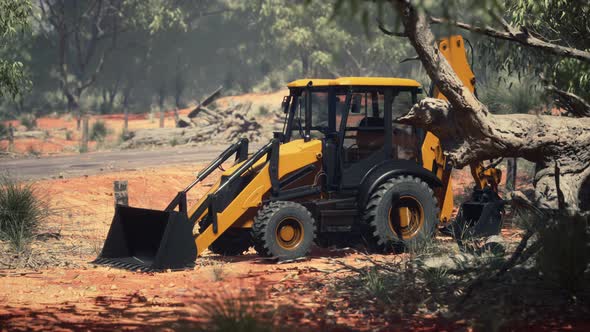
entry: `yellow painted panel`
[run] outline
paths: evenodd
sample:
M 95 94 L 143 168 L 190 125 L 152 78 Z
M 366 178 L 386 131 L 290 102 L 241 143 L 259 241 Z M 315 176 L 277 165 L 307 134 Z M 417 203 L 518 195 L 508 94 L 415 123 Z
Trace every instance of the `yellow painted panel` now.
M 313 86 L 388 86 L 411 87 L 420 87 L 420 83 L 412 79 L 387 77 L 340 77 L 342 78 L 330 79 L 319 79 L 313 78 L 301 79 L 288 83 L 287 87 L 303 87 L 307 86 L 308 82 L 312 81 Z
M 428 132 L 422 147 L 423 161 L 423 166 L 427 169 L 432 171 L 433 165 L 436 164 L 437 168 L 436 176 L 443 182 L 443 187 L 438 192 L 437 198 L 439 202 L 439 206 L 441 210 L 440 215 L 441 222 L 446 222 L 450 221 L 454 206 L 452 188 L 452 181 L 450 177 L 451 170 L 445 170 L 446 164 L 446 160 L 439 139 L 433 134 Z M 466 87 L 472 92 L 474 92 L 475 76 L 470 67 L 468 62 L 463 38 L 459 34 L 439 41 L 439 50 L 447 60 L 453 69 Z M 446 100 L 446 97 L 436 87 L 432 97 Z
M 259 206 L 265 193 L 269 191 L 271 187 L 269 172 L 269 165 L 267 164 L 261 168 L 259 173 L 252 180 L 222 212 L 218 214 L 218 232 L 214 233 L 211 225 L 203 232 L 196 237 L 197 253 L 200 254 L 206 249 L 250 208 Z M 316 162 L 321 153 L 322 145 L 320 140 L 314 140 L 306 142 L 300 139 L 280 145 L 279 162 L 279 178 L 305 166 Z M 262 158 L 260 162 L 254 165 L 253 168 L 265 162 L 265 158 Z M 261 186 L 265 190 L 260 190 Z

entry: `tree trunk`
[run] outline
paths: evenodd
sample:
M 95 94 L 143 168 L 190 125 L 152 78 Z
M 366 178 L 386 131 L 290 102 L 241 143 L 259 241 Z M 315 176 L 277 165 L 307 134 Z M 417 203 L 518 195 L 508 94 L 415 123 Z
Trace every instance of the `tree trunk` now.
M 81 127 L 81 115 L 78 100 L 73 94 L 67 91 L 65 93 L 67 101 L 67 103 L 68 113 L 76 117 L 76 129 L 79 131 Z
M 123 95 L 123 99 L 122 103 L 124 111 L 124 127 L 123 129 L 125 133 L 128 131 L 129 107 L 130 101 L 132 88 L 128 85 L 124 88 Z
M 507 164 L 506 185 L 506 190 L 510 191 L 514 191 L 516 188 L 517 162 L 517 158 L 508 158 L 507 160 Z
M 160 128 L 164 128 L 165 124 L 165 117 L 164 106 L 165 96 L 165 92 L 163 87 L 160 87 L 159 91 L 158 92 L 158 99 L 159 113 L 159 117 L 160 119 L 159 124 Z
M 501 157 L 522 157 L 537 164 L 539 168 L 534 180 L 536 198 L 539 208 L 558 208 L 558 194 L 555 181 L 555 169 L 556 163 L 560 170 L 560 185 L 567 209 L 579 209 L 581 192 L 585 192 L 583 185 L 590 176 L 590 118 L 577 118 L 517 114 L 511 115 L 494 115 L 464 86 L 444 57 L 440 55 L 435 47 L 435 40 L 425 15 L 417 11 L 409 1 L 399 0 L 389 1 L 400 14 L 406 35 L 416 50 L 429 76 L 449 101 L 426 98 L 412 108 L 410 112 L 397 120 L 401 123 L 413 125 L 430 131 L 439 137 L 446 155 L 455 167 L 463 167 L 473 162 Z
M 302 76 L 304 77 L 308 77 L 309 69 L 309 57 L 307 53 L 305 53 L 301 55 L 302 67 Z
M 9 123 L 8 134 L 8 148 L 7 146 L 8 152 L 13 152 L 14 150 L 14 128 L 11 122 Z

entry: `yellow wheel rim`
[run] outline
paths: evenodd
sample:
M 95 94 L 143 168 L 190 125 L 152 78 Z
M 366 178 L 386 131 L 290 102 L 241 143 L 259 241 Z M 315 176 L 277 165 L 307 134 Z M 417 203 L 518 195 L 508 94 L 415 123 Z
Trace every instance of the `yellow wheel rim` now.
M 414 238 L 420 231 L 424 224 L 424 211 L 422 206 L 416 198 L 411 196 L 402 196 L 397 200 L 393 201 L 388 214 L 389 227 L 394 234 L 401 236 L 403 240 Z
M 277 223 L 276 234 L 277 242 L 281 248 L 289 250 L 296 248 L 303 240 L 304 236 L 303 225 L 299 220 L 292 218 L 286 218 Z

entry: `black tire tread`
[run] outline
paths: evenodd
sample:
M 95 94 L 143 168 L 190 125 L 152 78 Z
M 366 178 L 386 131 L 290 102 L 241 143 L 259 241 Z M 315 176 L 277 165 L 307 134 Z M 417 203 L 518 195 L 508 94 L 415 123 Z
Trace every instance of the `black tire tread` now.
M 401 175 L 403 176 L 394 177 L 381 184 L 371 195 L 363 213 L 362 224 L 363 232 L 368 239 L 369 243 L 377 244 L 375 249 L 383 251 L 387 249 L 386 246 L 392 241 L 379 232 L 376 219 L 377 209 L 385 193 L 398 184 L 412 181 L 416 183 L 426 191 L 428 192 L 436 207 L 436 217 L 438 218 L 440 211 L 437 198 L 435 197 L 434 192 L 430 186 L 420 178 L 409 175 Z M 403 241 L 398 239 L 394 245 L 402 245 Z
M 260 208 L 255 218 L 251 232 L 254 245 L 254 248 L 258 254 L 263 257 L 272 257 L 273 255 L 270 248 L 270 243 L 265 239 L 266 227 L 275 213 L 287 207 L 290 207 L 304 210 L 304 212 L 309 218 L 313 220 L 313 218 L 309 210 L 298 203 L 289 201 L 273 201 Z M 315 240 L 317 230 L 314 223 L 312 232 Z M 309 248 L 305 253 L 305 255 L 309 254 Z

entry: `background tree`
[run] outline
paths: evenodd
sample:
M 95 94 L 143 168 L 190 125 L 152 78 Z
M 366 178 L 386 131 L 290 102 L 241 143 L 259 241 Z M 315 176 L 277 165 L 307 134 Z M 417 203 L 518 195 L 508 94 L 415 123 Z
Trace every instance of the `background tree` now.
M 399 119 L 400 122 L 423 127 L 439 136 L 449 159 L 458 168 L 474 162 L 501 157 L 522 157 L 537 164 L 535 183 L 537 204 L 542 207 L 553 208 L 564 206 L 573 210 L 588 210 L 587 202 L 590 173 L 590 119 L 536 115 L 494 115 L 470 92 L 462 84 L 447 62 L 433 47 L 435 39 L 431 29 L 431 23 L 447 22 L 460 27 L 498 37 L 499 32 L 489 27 L 481 28 L 461 23 L 457 23 L 455 19 L 434 17 L 422 8 L 416 7 L 411 1 L 391 0 L 390 5 L 397 10 L 403 31 L 397 35 L 406 36 L 414 47 L 429 76 L 449 101 L 428 98 L 423 100 L 406 115 Z M 525 47 L 546 51 L 554 56 L 585 62 L 587 52 L 539 40 L 522 27 L 515 28 L 499 14 L 492 14 L 506 31 L 501 33 L 504 39 L 517 42 Z M 492 7 L 492 12 L 503 8 Z
M 0 98 L 4 95 L 8 95 L 15 98 L 28 83 L 22 61 L 14 57 L 14 49 L 10 48 L 10 43 L 12 43 L 17 36 L 22 36 L 26 30 L 28 30 L 30 25 L 29 18 L 31 11 L 31 6 L 30 1 L 0 0 L 0 39 Z

